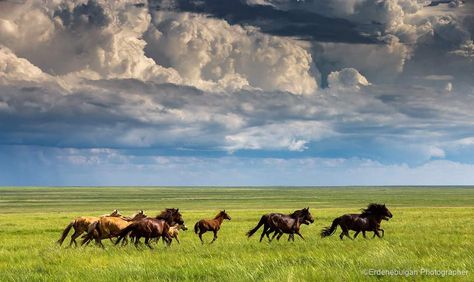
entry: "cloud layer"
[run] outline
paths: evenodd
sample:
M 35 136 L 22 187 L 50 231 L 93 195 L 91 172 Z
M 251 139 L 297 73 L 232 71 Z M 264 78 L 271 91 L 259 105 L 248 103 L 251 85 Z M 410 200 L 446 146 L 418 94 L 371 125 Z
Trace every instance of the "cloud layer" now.
M 177 1 L 87 1 L 0 2 L 0 148 L 6 158 L 34 151 L 52 153 L 54 157 L 43 159 L 49 162 L 64 162 L 73 167 L 83 164 L 112 165 L 121 158 L 121 165 L 146 166 L 153 157 L 190 170 L 184 160 L 208 165 L 212 159 L 221 160 L 232 170 L 229 160 L 236 158 L 242 165 L 254 161 L 259 168 L 268 170 L 272 159 L 280 161 L 296 173 L 304 160 L 345 161 L 340 168 L 361 167 L 368 161 L 384 169 L 393 168 L 408 177 L 415 165 L 428 174 L 427 164 L 454 169 L 459 165 L 468 172 L 474 150 L 472 142 L 474 84 L 473 38 L 474 22 L 472 4 L 453 5 L 403 0 L 377 1 L 241 1 L 228 3 L 233 9 L 225 9 L 214 1 L 187 2 Z M 257 10 L 266 13 L 251 21 L 244 17 L 244 12 Z M 337 38 L 332 36 L 335 27 L 351 32 Z M 318 33 L 305 38 L 302 29 L 318 28 Z M 319 170 L 319 166 L 309 166 L 304 174 L 311 178 L 310 169 Z M 319 18 L 326 11 L 332 20 Z M 101 163 L 93 163 L 96 151 Z M 236 164 L 234 170 L 248 171 Z M 309 21 L 313 14 L 319 22 Z

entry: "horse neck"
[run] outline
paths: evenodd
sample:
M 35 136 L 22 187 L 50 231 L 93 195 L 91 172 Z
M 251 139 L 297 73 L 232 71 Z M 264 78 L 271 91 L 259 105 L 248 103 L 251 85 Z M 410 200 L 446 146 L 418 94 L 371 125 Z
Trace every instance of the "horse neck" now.
M 294 229 L 299 230 L 299 229 L 301 225 L 302 219 L 299 217 L 298 216 L 295 220 L 295 221 L 292 227 Z
M 224 219 L 224 216 L 219 214 L 220 215 L 218 215 L 213 219 L 218 222 L 219 226 L 221 225 Z
M 171 214 L 167 213 L 163 214 L 161 214 L 156 217 L 156 219 L 163 220 L 168 223 L 170 224 L 172 222 L 172 218 Z
M 373 222 L 378 225 L 380 225 L 380 224 L 382 220 L 382 216 L 378 215 L 369 215 L 365 217 L 370 221 L 368 222 Z

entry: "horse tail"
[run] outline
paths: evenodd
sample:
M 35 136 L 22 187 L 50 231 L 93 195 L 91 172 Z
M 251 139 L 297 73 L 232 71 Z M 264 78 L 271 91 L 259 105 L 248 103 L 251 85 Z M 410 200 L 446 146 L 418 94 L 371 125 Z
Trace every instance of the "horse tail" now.
M 70 222 L 67 226 L 62 233 L 61 238 L 56 242 L 60 245 L 62 245 L 63 242 L 67 236 L 69 232 L 73 226 L 75 222 L 75 220 L 74 220 Z
M 267 220 L 268 220 L 268 216 L 267 215 L 263 215 L 258 223 L 256 227 L 250 230 L 245 234 L 249 237 L 250 237 L 263 225 L 264 225 Z
M 197 235 L 199 232 L 199 222 L 196 222 L 195 226 L 194 224 L 194 231 Z
M 118 239 L 116 240 L 115 245 L 119 244 L 119 242 L 125 238 L 135 227 L 135 224 L 132 223 L 122 230 L 120 232 L 118 235 Z M 132 241 L 133 243 L 133 238 Z
M 326 237 L 330 236 L 336 231 L 337 227 L 340 223 L 341 219 L 339 216 L 338 218 L 334 219 L 331 226 L 330 227 L 326 227 L 322 229 L 321 234 L 320 232 L 321 237 Z

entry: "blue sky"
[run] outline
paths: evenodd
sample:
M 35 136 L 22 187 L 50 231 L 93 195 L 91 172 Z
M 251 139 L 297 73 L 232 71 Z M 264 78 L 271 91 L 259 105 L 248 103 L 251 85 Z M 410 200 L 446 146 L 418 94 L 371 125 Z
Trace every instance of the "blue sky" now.
M 466 185 L 474 183 L 474 44 L 474 4 L 468 1 L 364 0 L 295 1 L 289 0 L 121 1 L 0 1 L 0 185 L 345 185 Z

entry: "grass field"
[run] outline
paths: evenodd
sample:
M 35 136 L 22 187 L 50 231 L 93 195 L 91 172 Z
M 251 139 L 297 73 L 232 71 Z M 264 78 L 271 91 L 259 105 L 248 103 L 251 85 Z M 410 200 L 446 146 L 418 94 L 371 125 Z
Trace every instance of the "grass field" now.
M 2 187 L 0 191 L 0 281 L 40 281 L 44 280 L 91 281 L 145 281 L 182 280 L 195 281 L 217 280 L 228 281 L 322 281 L 401 280 L 435 280 L 443 277 L 420 273 L 422 269 L 437 270 L 466 270 L 468 275 L 446 276 L 444 281 L 474 281 L 474 188 L 462 187 L 393 187 L 371 188 L 352 187 L 338 188 L 133 188 L 126 187 L 74 188 L 18 188 Z M 192 227 L 197 219 L 213 217 L 220 209 L 225 209 L 232 217 L 232 221 L 225 221 L 214 245 L 202 245 L 191 230 L 180 233 L 181 245 L 174 243 L 168 248 L 159 243 L 154 250 L 143 248 L 138 250 L 131 246 L 117 247 L 105 240 L 106 250 L 92 246 L 85 248 L 72 248 L 60 247 L 55 244 L 65 226 L 75 217 L 82 215 L 100 215 L 117 209 L 127 216 L 143 208 L 148 215 L 155 215 L 165 207 L 179 207 L 188 226 Z M 356 213 L 370 202 L 386 203 L 394 216 L 389 222 L 382 222 L 386 237 L 379 239 L 340 240 L 337 236 L 322 239 L 318 236 L 321 228 L 330 224 L 334 218 L 345 213 Z M 262 214 L 273 211 L 287 212 L 309 206 L 315 220 L 315 224 L 301 227 L 306 241 L 297 238 L 293 244 L 285 240 L 271 243 L 258 243 L 258 236 L 246 239 L 245 232 L 255 226 Z M 416 276 L 367 275 L 371 270 L 393 270 L 420 271 Z M 205 234 L 206 240 L 211 241 L 212 234 Z

